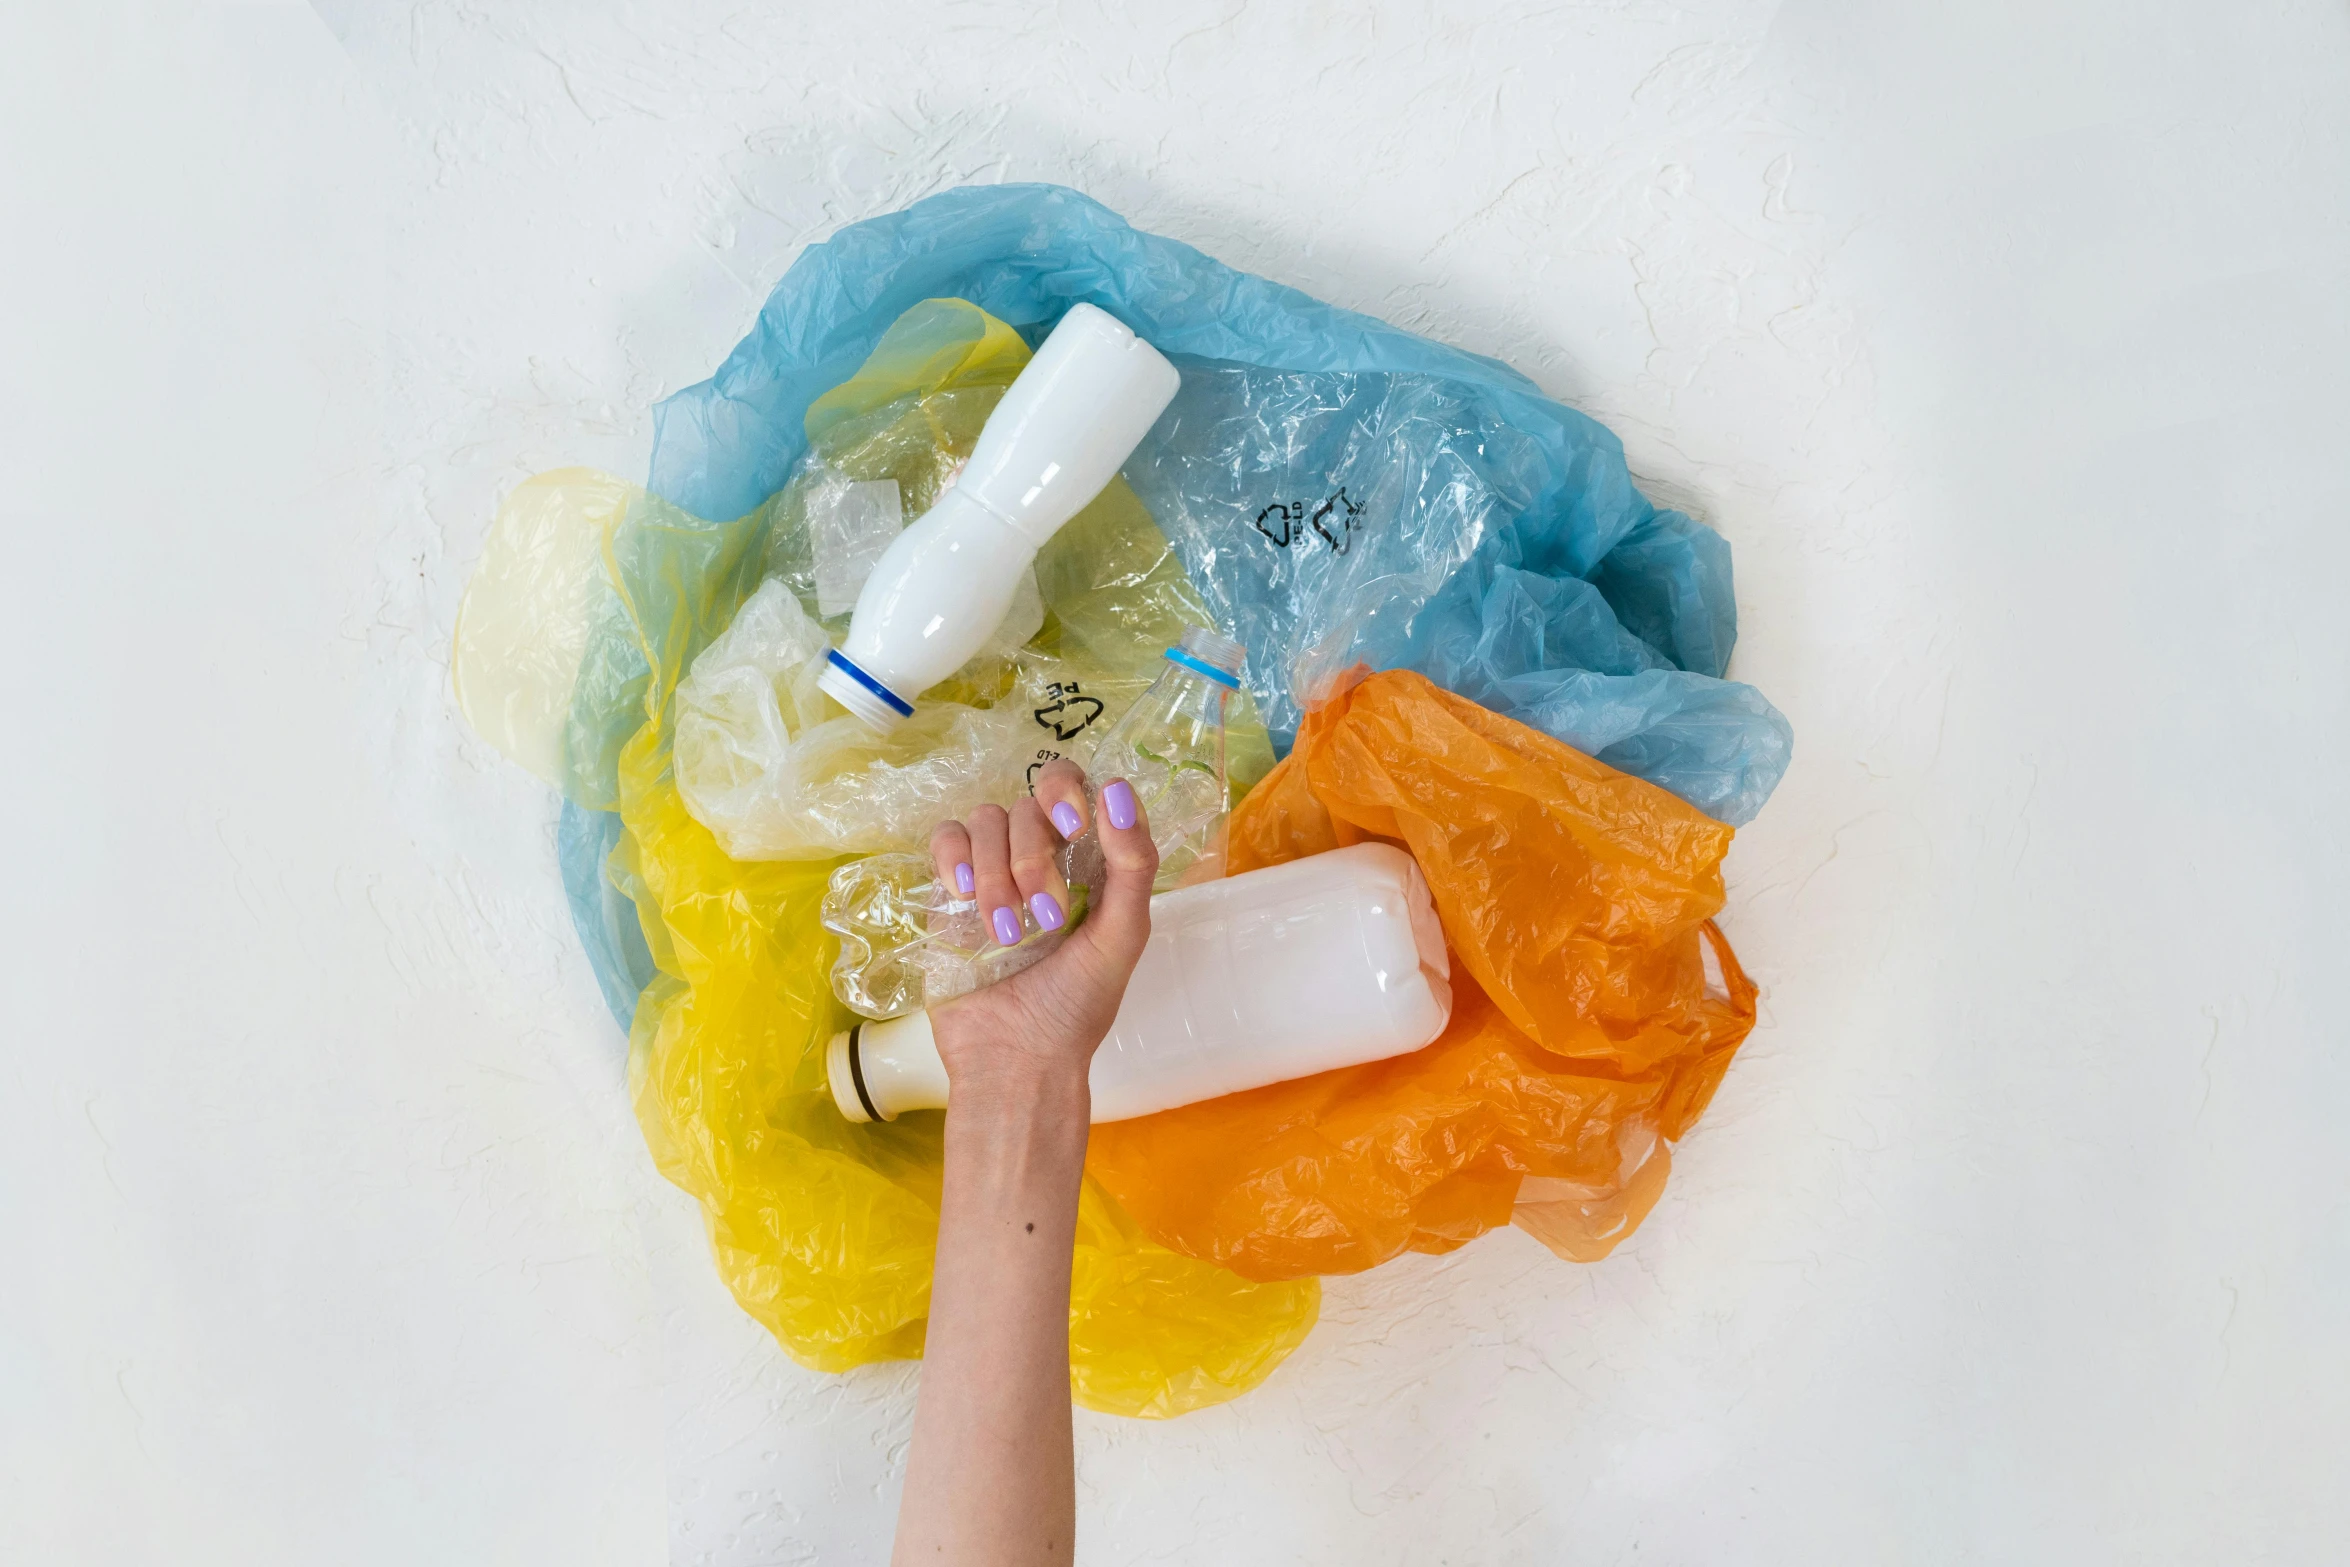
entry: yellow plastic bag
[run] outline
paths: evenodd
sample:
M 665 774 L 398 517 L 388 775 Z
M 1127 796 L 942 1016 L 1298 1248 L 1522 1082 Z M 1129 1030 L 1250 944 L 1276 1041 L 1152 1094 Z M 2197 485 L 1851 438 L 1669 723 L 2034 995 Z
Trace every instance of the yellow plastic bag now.
M 930 301 L 902 318 L 857 375 L 810 408 L 811 457 L 787 488 L 749 517 L 713 525 L 594 474 L 551 475 L 523 487 L 502 514 L 461 615 L 456 652 L 460 698 L 481 732 L 586 804 L 618 808 L 624 827 L 610 873 L 635 902 L 658 973 L 638 1001 L 632 1035 L 631 1094 L 659 1169 L 704 1205 L 719 1271 L 739 1300 L 801 1362 L 828 1371 L 921 1352 L 938 1202 L 941 1116 L 923 1113 L 872 1126 L 845 1123 L 822 1082 L 822 1043 L 847 1021 L 826 983 L 832 948 L 816 913 L 838 846 L 902 846 L 892 835 L 925 832 L 940 803 L 905 781 L 956 722 L 997 733 L 1024 726 L 1028 762 L 1054 749 L 1053 734 L 1115 716 L 1155 671 L 1159 650 L 1206 614 L 1163 539 L 1121 483 L 1073 520 L 1038 561 L 1037 631 L 1020 646 L 992 648 L 925 701 L 946 728 L 879 743 L 844 735 L 795 751 L 811 726 L 787 722 L 790 672 L 770 658 L 768 696 L 783 749 L 762 753 L 726 723 L 764 724 L 755 683 L 734 672 L 699 741 L 710 775 L 787 763 L 832 822 L 778 826 L 790 858 L 735 859 L 688 809 L 677 778 L 680 689 L 759 593 L 787 592 L 804 614 L 815 588 L 806 503 L 818 484 L 894 480 L 911 515 L 946 482 L 1028 351 L 1015 333 L 962 301 Z M 1071 1302 L 1072 1392 L 1088 1408 L 1162 1417 L 1228 1399 L 1260 1381 L 1306 1336 L 1319 1309 L 1316 1281 L 1257 1283 L 1155 1244 L 1090 1180 L 1082 1198 Z M 1262 728 L 1236 713 L 1232 769 L 1242 781 L 1271 765 Z M 587 650 L 575 669 L 516 655 L 537 639 Z M 1031 708 L 1041 678 L 1061 694 Z
M 1294 750 L 1233 813 L 1228 852 L 1235 872 L 1378 837 L 1407 848 L 1428 880 L 1453 955 L 1454 1013 L 1445 1033 L 1424 1051 L 1094 1129 L 1088 1167 L 1153 1238 L 1264 1281 L 1363 1270 L 1406 1250 L 1443 1253 L 1512 1218 L 1564 1257 L 1596 1261 L 1640 1223 L 1664 1185 L 1671 1142 L 1695 1121 L 1754 1022 L 1756 993 L 1711 918 L 1723 902 L 1720 865 L 1733 831 L 1666 792 L 1403 671 L 1373 674 L 1309 714 Z

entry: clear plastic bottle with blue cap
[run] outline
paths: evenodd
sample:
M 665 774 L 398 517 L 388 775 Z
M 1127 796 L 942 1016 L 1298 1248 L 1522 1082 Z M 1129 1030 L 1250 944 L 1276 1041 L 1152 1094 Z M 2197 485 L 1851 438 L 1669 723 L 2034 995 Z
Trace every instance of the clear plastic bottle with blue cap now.
M 928 855 L 884 853 L 836 869 L 823 904 L 823 922 L 842 942 L 832 975 L 833 990 L 844 1003 L 869 1019 L 899 1016 L 1007 978 L 1053 950 L 1064 932 L 1043 932 L 1025 904 L 1018 909 L 1024 939 L 1008 948 L 992 939 L 976 902 L 937 882 Z M 1229 638 L 1195 627 L 1166 652 L 1167 666 L 1149 689 L 1114 723 L 1083 761 L 1097 821 L 1099 782 L 1124 777 L 1142 802 L 1160 858 L 1157 892 L 1222 874 L 1222 827 L 1230 804 L 1226 759 L 1226 703 L 1239 686 L 1246 649 Z M 1062 867 L 1071 892 L 1068 929 L 1079 923 L 1106 883 L 1106 867 L 1092 828 L 1064 847 Z
M 1160 858 L 1156 892 L 1219 870 L 1221 826 L 1230 804 L 1225 750 L 1226 702 L 1239 688 L 1246 649 L 1238 642 L 1207 629 L 1187 628 L 1177 646 L 1166 650 L 1167 668 L 1083 759 L 1097 821 L 1099 783 L 1122 777 L 1130 782 L 1143 806 Z M 1106 869 L 1091 827 L 1064 850 L 1063 870 L 1074 894 L 1083 886 L 1088 898 L 1103 886 Z

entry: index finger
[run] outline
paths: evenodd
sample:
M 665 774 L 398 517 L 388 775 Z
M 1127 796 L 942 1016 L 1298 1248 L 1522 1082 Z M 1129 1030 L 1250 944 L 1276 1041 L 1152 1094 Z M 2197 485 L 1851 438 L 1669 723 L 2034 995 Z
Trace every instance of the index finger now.
M 1033 795 L 1064 840 L 1073 840 L 1083 834 L 1091 824 L 1091 810 L 1086 791 L 1086 774 L 1075 763 L 1065 758 L 1056 758 L 1046 763 L 1037 773 L 1032 790 Z
M 1099 837 L 1107 875 L 1098 912 L 1090 913 L 1080 932 L 1130 967 L 1139 957 L 1150 932 L 1150 901 L 1159 858 L 1142 805 L 1128 781 L 1112 778 L 1101 788 Z
M 951 889 L 958 899 L 969 899 L 975 896 L 976 888 L 972 847 L 969 835 L 960 820 L 944 820 L 934 828 L 930 848 L 938 885 Z

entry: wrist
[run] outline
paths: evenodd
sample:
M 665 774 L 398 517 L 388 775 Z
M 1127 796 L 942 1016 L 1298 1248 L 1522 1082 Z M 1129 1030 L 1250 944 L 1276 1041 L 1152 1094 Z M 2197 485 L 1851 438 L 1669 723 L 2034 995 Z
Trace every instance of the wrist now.
M 1057 1100 L 1074 1091 L 1087 1094 L 1090 1055 L 1039 1047 L 1034 1039 L 1025 1038 L 1021 1023 L 986 1007 L 951 1004 L 930 1014 L 934 1042 L 950 1082 L 952 1099 Z
M 1084 1066 L 1040 1059 L 1016 1050 L 994 1052 L 991 1059 L 965 1062 L 960 1070 L 951 1070 L 949 1108 L 998 1119 L 1031 1116 L 1085 1126 L 1090 1119 L 1090 1087 Z

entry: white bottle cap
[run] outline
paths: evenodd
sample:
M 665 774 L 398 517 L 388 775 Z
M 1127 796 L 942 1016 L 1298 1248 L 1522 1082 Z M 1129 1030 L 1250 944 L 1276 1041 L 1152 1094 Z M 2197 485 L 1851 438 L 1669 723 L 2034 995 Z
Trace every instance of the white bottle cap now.
M 886 734 L 913 711 L 910 704 L 862 670 L 837 649 L 827 650 L 816 683 L 818 688 L 878 733 Z

